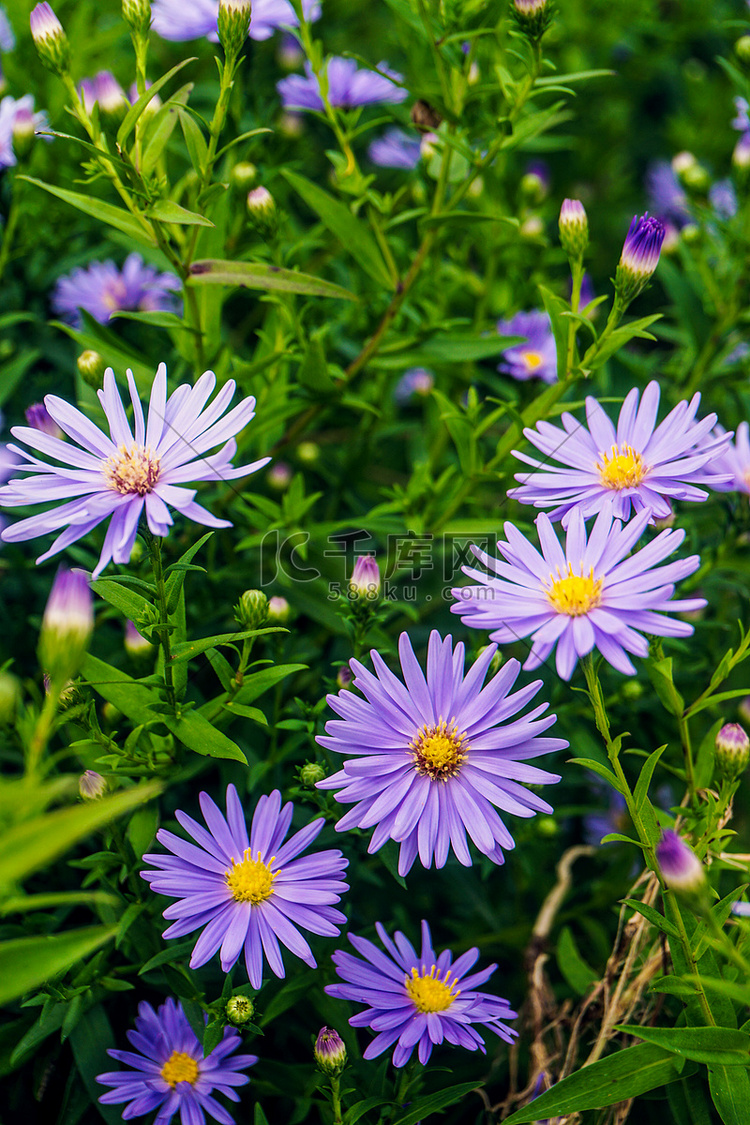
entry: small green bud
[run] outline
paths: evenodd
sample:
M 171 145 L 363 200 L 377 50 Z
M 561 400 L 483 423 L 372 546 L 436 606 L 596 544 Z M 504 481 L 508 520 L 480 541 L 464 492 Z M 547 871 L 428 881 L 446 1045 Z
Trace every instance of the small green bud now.
M 536 171 L 528 171 L 522 178 L 520 182 L 520 190 L 522 195 L 527 202 L 533 205 L 538 205 L 546 198 L 547 192 L 547 184 L 543 178 Z
M 551 22 L 551 14 L 548 0 L 513 0 L 511 12 L 520 28 L 524 31 L 528 38 L 535 41 L 541 39 Z
M 97 772 L 90 770 L 86 770 L 79 779 L 79 795 L 84 800 L 93 800 L 100 799 L 105 793 L 107 785 L 105 778 Z
M 230 187 L 239 195 L 244 195 L 250 191 L 256 183 L 258 178 L 258 169 L 252 162 L 240 162 L 234 166 L 230 174 Z
M 307 787 L 312 788 L 320 781 L 327 776 L 324 768 L 316 762 L 306 762 L 299 768 L 299 778 L 302 785 Z
M 91 349 L 87 349 L 78 356 L 77 367 L 84 381 L 95 390 L 99 390 L 102 386 L 103 376 L 107 366 L 105 361 L 99 353 Z
M 251 589 L 242 594 L 238 604 L 235 608 L 235 618 L 242 628 L 248 630 L 259 629 L 265 624 L 268 618 L 268 598 L 261 590 Z
M 254 1004 L 251 999 L 243 995 L 237 995 L 230 998 L 226 1005 L 226 1015 L 230 1022 L 236 1026 L 240 1026 L 250 1021 L 254 1013 Z
M 227 57 L 232 58 L 237 57 L 247 38 L 249 30 L 251 17 L 251 5 L 250 0 L 220 0 L 218 14 L 218 36 Z
M 148 35 L 151 23 L 151 7 L 150 0 L 122 0 L 122 15 L 130 30 L 132 36 L 137 39 L 145 39 Z
M 544 223 L 540 216 L 533 214 L 524 219 L 519 228 L 519 233 L 522 238 L 528 241 L 538 241 L 544 233 Z
M 700 163 L 696 162 L 691 166 L 685 169 L 680 178 L 683 184 L 689 191 L 699 194 L 705 194 L 709 189 L 711 182 L 711 178 L 707 170 Z
M 278 218 L 275 201 L 268 189 L 261 185 L 248 192 L 246 203 L 249 222 L 264 240 L 273 237 L 278 227 Z
M 14 721 L 21 698 L 21 684 L 19 679 L 10 672 L 0 672 L 0 725 L 10 724 Z
M 728 723 L 723 726 L 717 734 L 715 742 L 715 762 L 719 776 L 729 781 L 733 781 L 743 773 L 750 762 L 750 739 L 742 726 L 737 723 Z
M 745 66 L 750 66 L 750 35 L 744 35 L 739 38 L 735 44 L 735 53 L 739 61 Z
M 320 456 L 320 447 L 314 442 L 306 441 L 300 443 L 297 447 L 297 457 L 300 462 L 311 465 L 316 463 Z
M 45 1 L 35 6 L 30 15 L 30 26 L 32 37 L 41 61 L 45 67 L 60 76 L 65 75 L 69 72 L 70 56 L 70 46 L 64 30 L 49 3 Z

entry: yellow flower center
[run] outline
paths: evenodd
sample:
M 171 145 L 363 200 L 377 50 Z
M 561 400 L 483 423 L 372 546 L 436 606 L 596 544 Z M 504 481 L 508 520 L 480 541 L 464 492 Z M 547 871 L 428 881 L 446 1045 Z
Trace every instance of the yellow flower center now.
M 442 718 L 437 725 L 422 728 L 410 744 L 410 750 L 418 773 L 433 780 L 445 781 L 449 778 L 458 774 L 461 764 L 465 759 L 469 750 L 466 733 L 459 733 L 453 719 L 449 726 Z
M 447 1010 L 460 994 L 456 980 L 450 982 L 450 970 L 446 973 L 444 981 L 440 979 L 440 974 L 434 964 L 428 974 L 424 969 L 420 975 L 415 967 L 411 971 L 411 977 L 407 976 L 405 980 L 405 986 L 407 993 L 418 1011 L 424 1013 L 432 1013 Z
M 527 350 L 523 352 L 521 357 L 523 362 L 528 370 L 535 370 L 541 366 L 543 362 L 543 357 L 539 352 L 531 350 Z
M 152 491 L 158 479 L 160 471 L 160 460 L 150 449 L 134 442 L 128 450 L 123 444 L 118 447 L 118 452 L 103 462 L 102 471 L 107 481 L 109 488 L 122 494 L 135 494 L 143 496 Z
M 644 463 L 640 454 L 628 445 L 617 446 L 613 445 L 611 449 L 611 454 L 602 454 L 602 463 L 596 463 L 602 485 L 610 490 L 620 490 L 637 486 L 643 479 L 647 471 L 647 467 Z
M 264 863 L 259 852 L 257 860 L 252 859 L 250 849 L 245 849 L 244 858 L 239 862 L 233 862 L 233 867 L 225 874 L 226 882 L 235 900 L 239 902 L 249 902 L 256 905 L 268 899 L 273 894 L 273 883 L 277 875 L 269 869 L 275 857 L 271 857 L 268 864 Z
M 174 1051 L 161 1070 L 161 1076 L 173 1089 L 178 1083 L 186 1081 L 192 1085 L 197 1081 L 199 1074 L 198 1062 L 187 1053 Z
M 603 579 L 594 579 L 593 566 L 588 575 L 578 575 L 573 573 L 572 564 L 568 564 L 568 574 L 563 576 L 557 568 L 557 578 L 550 574 L 551 586 L 546 590 L 548 599 L 556 611 L 571 616 L 582 616 L 600 604 L 603 585 Z

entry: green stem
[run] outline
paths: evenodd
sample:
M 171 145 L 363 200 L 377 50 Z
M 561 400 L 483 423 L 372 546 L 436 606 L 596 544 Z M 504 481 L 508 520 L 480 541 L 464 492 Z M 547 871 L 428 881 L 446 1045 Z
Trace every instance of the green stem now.
M 686 779 L 690 797 L 692 803 L 695 798 L 696 788 L 694 763 L 689 725 L 689 720 L 684 714 L 678 718 L 678 723 L 684 756 Z
M 9 259 L 20 213 L 19 203 L 20 189 L 20 181 L 14 180 L 11 200 L 6 224 L 3 233 L 2 247 L 0 249 L 0 280 L 2 278 Z
M 581 289 L 584 272 L 582 257 L 572 263 L 572 277 L 571 310 L 575 313 L 579 312 Z M 565 378 L 566 380 L 572 376 L 576 337 L 579 325 L 577 321 L 571 318 L 568 330 L 568 339 Z
M 171 707 L 175 709 L 176 701 L 172 661 L 169 617 L 166 598 L 166 592 L 161 552 L 161 539 L 147 530 L 146 537 L 149 548 L 156 589 L 159 623 L 157 628 L 164 661 L 164 677 L 167 699 Z
M 332 1075 L 330 1078 L 330 1083 L 332 1099 L 333 1117 L 333 1125 L 341 1125 L 343 1119 L 342 1112 L 342 1107 L 340 1091 L 340 1075 Z
M 708 1026 L 716 1026 L 716 1022 L 700 978 L 697 962 L 688 936 L 679 902 L 675 898 L 674 892 L 663 886 L 663 896 L 666 916 L 676 927 L 679 933 L 680 945 L 691 975 L 697 979 L 695 985 L 702 1014 Z
M 49 741 L 59 705 L 61 694 L 65 686 L 64 682 L 50 681 L 41 712 L 35 724 L 28 748 L 26 767 L 27 778 L 34 779 L 38 774 L 40 762 Z

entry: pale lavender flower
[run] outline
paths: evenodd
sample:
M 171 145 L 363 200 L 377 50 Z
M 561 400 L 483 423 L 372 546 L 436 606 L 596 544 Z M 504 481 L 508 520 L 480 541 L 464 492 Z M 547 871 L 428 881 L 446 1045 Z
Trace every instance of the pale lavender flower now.
M 378 103 L 398 103 L 408 97 L 408 90 L 395 84 L 402 81 L 402 76 L 391 70 L 384 61 L 377 65 L 380 73 L 367 69 L 359 70 L 354 59 L 335 57 L 327 59 L 326 72 L 328 87 L 327 97 L 332 107 L 349 108 Z M 312 110 L 323 111 L 324 105 L 320 94 L 318 81 L 309 64 L 305 63 L 306 76 L 291 75 L 276 84 L 285 109 Z
M 571 514 L 564 551 L 546 514 L 542 513 L 536 519 L 541 553 L 509 522 L 503 526 L 508 539 L 497 544 L 504 562 L 472 547 L 474 554 L 491 573 L 464 566 L 462 570 L 480 584 L 452 590 L 456 603 L 451 608 L 469 627 L 490 630 L 491 639 L 505 645 L 530 636 L 534 644 L 523 668 L 530 670 L 539 667 L 556 648 L 557 673 L 569 681 L 578 660 L 596 648 L 613 667 L 628 675 L 636 672 L 626 653 L 647 657 L 649 644 L 644 634 L 686 637 L 694 632 L 692 624 L 665 616 L 666 611 L 683 612 L 705 607 L 705 598 L 673 600 L 674 583 L 692 574 L 701 564 L 696 555 L 658 567 L 686 538 L 683 530 L 665 529 L 643 548 L 629 555 L 647 526 L 651 511 L 641 512 L 624 527 L 605 509 L 597 518 L 588 540 L 582 514 L 578 509 Z
M 218 42 L 217 24 L 219 7 L 219 0 L 152 0 L 152 28 L 162 38 L 174 41 L 183 41 L 206 37 L 212 42 Z M 267 40 L 278 27 L 296 27 L 299 23 L 292 6 L 287 0 L 253 0 L 249 33 L 249 37 L 255 40 Z M 320 19 L 321 9 L 319 0 L 303 0 L 303 9 L 308 23 Z
M 382 167 L 410 170 L 414 169 L 419 163 L 421 158 L 421 139 L 410 135 L 401 129 L 393 127 L 389 129 L 380 137 L 372 141 L 368 149 L 369 159 L 375 164 Z
M 112 73 L 106 69 L 97 73 L 93 79 L 86 78 L 81 81 L 78 90 L 86 112 L 92 114 L 94 104 L 98 103 L 103 112 L 110 114 L 116 113 L 128 106 L 128 100 L 122 88 Z
M 529 312 L 519 312 L 511 319 L 498 321 L 497 330 L 501 335 L 524 337 L 525 343 L 512 345 L 503 354 L 504 362 L 498 365 L 498 370 L 507 374 L 520 381 L 537 378 L 547 383 L 557 382 L 557 368 L 556 347 L 550 321 L 547 313 L 533 310 Z
M 555 715 L 540 717 L 549 705 L 542 703 L 525 716 L 517 716 L 543 684 L 535 682 L 510 695 L 521 665 L 510 659 L 486 686 L 482 686 L 497 646 L 489 644 L 464 677 L 464 645 L 433 631 L 429 642 L 426 679 L 417 662 L 407 633 L 400 635 L 399 652 L 404 683 L 390 671 L 376 650 L 370 653 L 376 676 L 355 659 L 349 662 L 356 675 L 353 684 L 365 698 L 348 689 L 326 699 L 343 721 L 330 721 L 318 742 L 327 749 L 347 756 L 341 771 L 319 782 L 317 788 L 338 790 L 336 800 L 355 806 L 336 824 L 337 831 L 377 826 L 367 850 L 375 852 L 390 838 L 400 843 L 399 874 L 406 875 L 418 854 L 423 867 L 444 867 L 451 847 L 461 865 L 472 865 L 466 832 L 482 853 L 498 864 L 504 861 L 503 851 L 514 848 L 513 838 L 496 810 L 525 818 L 554 811 L 548 803 L 521 783 L 534 785 L 558 782 L 560 777 L 528 764 L 525 760 L 565 748 L 569 744 L 560 738 L 540 737 L 555 721 Z
M 335 938 L 346 918 L 334 905 L 348 886 L 342 879 L 348 861 L 335 849 L 299 858 L 324 827 L 323 817 L 311 822 L 284 843 L 293 815 L 292 802 L 283 805 L 278 789 L 257 801 L 249 837 L 243 810 L 234 785 L 227 786 L 225 818 L 206 792 L 198 796 L 208 831 L 188 815 L 178 810 L 175 817 L 196 843 L 189 843 L 165 829 L 157 832 L 157 840 L 173 854 L 147 854 L 142 858 L 160 869 L 140 872 L 156 892 L 179 900 L 165 909 L 164 918 L 177 920 L 164 932 L 164 937 L 182 937 L 202 928 L 190 961 L 191 968 L 201 967 L 219 950 L 223 972 L 229 972 L 244 949 L 246 970 L 253 989 L 262 987 L 264 956 L 276 977 L 286 976 L 278 941 L 313 969 L 317 963 L 300 929 Z
M 65 434 L 49 414 L 45 405 L 42 402 L 33 404 L 25 410 L 25 415 L 28 425 L 49 435 L 62 440 Z
M 664 222 L 669 221 L 679 229 L 691 220 L 687 197 L 676 176 L 671 164 L 665 160 L 658 160 L 649 165 L 645 178 L 646 190 L 651 208 Z
M 734 98 L 734 104 L 736 113 L 736 117 L 732 120 L 731 125 L 732 128 L 742 133 L 746 133 L 750 132 L 750 118 L 749 111 L 750 107 L 748 101 L 744 98 L 739 96 Z
M 78 410 L 54 394 L 45 397 L 45 405 L 52 418 L 77 445 L 60 441 L 33 428 L 15 427 L 11 432 L 19 440 L 63 463 L 59 466 L 42 461 L 15 444 L 9 448 L 29 463 L 19 468 L 30 476 L 16 477 L 0 488 L 0 506 L 12 507 L 43 503 L 56 504 L 45 512 L 22 520 L 4 530 L 2 537 L 7 542 L 23 541 L 65 529 L 36 562 L 41 562 L 85 536 L 103 521 L 112 516 L 94 574 L 95 578 L 112 558 L 117 563 L 128 563 L 137 533 L 139 520 L 144 511 L 152 535 L 166 536 L 173 521 L 168 505 L 190 519 L 210 527 L 229 527 L 232 523 L 215 517 L 194 500 L 196 489 L 183 487 L 190 481 L 227 481 L 248 475 L 268 463 L 268 458 L 235 468 L 230 465 L 238 447 L 234 438 L 254 416 L 255 399 L 247 396 L 222 418 L 236 389 L 233 379 L 225 384 L 209 406 L 205 406 L 217 382 L 213 372 L 205 372 L 192 387 L 184 383 L 167 399 L 167 367 L 160 363 L 152 387 L 147 421 L 130 371 L 126 372 L 133 407 L 135 434 L 131 430 L 112 369 L 108 367 L 98 396 L 110 427 L 110 437 Z M 223 448 L 209 456 L 203 456 L 220 444 Z
M 725 442 L 720 448 L 712 463 L 712 467 L 719 476 L 718 481 L 713 486 L 717 491 L 724 492 L 738 491 L 750 496 L 750 427 L 747 421 L 743 421 L 738 425 L 734 443 L 729 440 L 732 435 L 726 433 L 721 425 L 716 427 L 709 439 L 711 443 L 718 440 Z M 727 357 L 727 363 L 731 358 L 739 359 L 745 357 L 747 345 L 745 345 L 742 354 L 736 357 Z M 743 348 L 741 343 L 736 350 Z
M 5 51 L 10 51 L 14 49 L 16 44 L 15 36 L 6 12 L 4 8 L 0 6 L 0 50 Z
M 87 268 L 77 268 L 58 279 L 52 297 L 52 305 L 55 312 L 69 323 L 79 327 L 81 323 L 80 308 L 84 310 L 100 323 L 106 323 L 114 311 L 177 311 L 179 304 L 175 291 L 181 288 L 180 280 L 172 273 L 161 273 L 152 266 L 146 264 L 138 253 L 131 253 L 120 270 L 113 261 L 94 262 Z
M 691 847 L 673 830 L 664 830 L 659 844 L 656 849 L 656 857 L 663 879 L 669 887 L 677 891 L 688 893 L 700 890 L 705 882 L 705 874 L 703 866 Z
M 677 404 L 659 426 L 655 425 L 661 392 L 657 381 L 649 383 L 639 403 L 639 390 L 633 387 L 623 402 L 616 427 L 595 398 L 586 397 L 587 427 L 566 411 L 561 416 L 562 428 L 545 421 L 538 422 L 536 429 L 524 429 L 524 435 L 543 455 L 543 461 L 514 450 L 514 456 L 538 471 L 514 474 L 521 487 L 509 490 L 508 496 L 539 508 L 554 508 L 549 517 L 567 526 L 572 511 L 579 510 L 586 519 L 604 510 L 625 521 L 634 512 L 650 509 L 651 520 L 667 518 L 671 513 L 670 501 L 705 501 L 709 494 L 697 485 L 718 488 L 729 481 L 728 473 L 717 468 L 716 458 L 727 445 L 730 435 L 710 437 L 717 418 L 713 413 L 696 422 L 701 397 L 699 393 Z
M 504 1022 L 517 1017 L 505 999 L 478 990 L 495 972 L 496 964 L 474 973 L 469 973 L 480 955 L 477 948 L 470 948 L 454 961 L 449 949 L 436 956 L 427 922 L 421 922 L 422 947 L 419 955 L 403 933 L 397 931 L 392 941 L 381 924 L 376 922 L 376 930 L 386 954 L 369 940 L 350 934 L 348 939 L 363 959 L 344 951 L 335 951 L 332 956 L 339 976 L 345 983 L 326 986 L 325 991 L 331 996 L 367 1006 L 348 1021 L 354 1027 L 368 1027 L 378 1033 L 363 1053 L 366 1060 L 375 1058 L 395 1044 L 392 1059 L 395 1067 L 407 1064 L 416 1046 L 420 1063 L 426 1065 L 435 1046 L 444 1042 L 486 1054 L 485 1044 L 474 1023 L 491 1031 L 511 1045 L 518 1033 Z
M 404 405 L 416 397 L 424 398 L 428 397 L 434 386 L 435 379 L 433 374 L 424 368 L 412 368 L 405 372 L 396 385 L 393 392 L 394 401 L 399 405 Z
M 215 1090 L 234 1102 L 240 1101 L 235 1089 L 248 1083 L 250 1077 L 240 1072 L 258 1061 L 257 1056 L 233 1054 L 241 1044 L 241 1036 L 233 1028 L 225 1027 L 220 1044 L 205 1058 L 203 1049 L 189 1023 L 180 1002 L 170 998 L 155 1011 L 146 1001 L 140 1003 L 134 1031 L 128 1031 L 127 1036 L 135 1051 L 108 1049 L 108 1055 L 130 1068 L 96 1075 L 96 1082 L 113 1088 L 98 1099 L 104 1105 L 130 1102 L 123 1111 L 123 1118 L 127 1120 L 159 1110 L 153 1125 L 168 1125 L 177 1112 L 183 1125 L 205 1125 L 207 1116 L 223 1125 L 233 1125 L 233 1118 L 213 1095 Z
M 739 901 L 732 904 L 732 913 L 737 916 L 750 917 L 750 903 Z
M 712 184 L 708 194 L 709 201 L 719 218 L 726 220 L 733 218 L 737 214 L 738 204 L 736 192 L 731 179 L 723 179 Z
M 33 113 L 34 99 L 33 95 L 29 94 L 17 100 L 10 95 L 3 97 L 0 101 L 0 168 L 16 166 L 17 160 L 13 145 L 13 136 L 14 128 L 19 117 L 25 118 L 28 114 L 32 114 L 33 128 L 38 131 L 48 129 L 48 121 L 46 113 L 42 111 Z

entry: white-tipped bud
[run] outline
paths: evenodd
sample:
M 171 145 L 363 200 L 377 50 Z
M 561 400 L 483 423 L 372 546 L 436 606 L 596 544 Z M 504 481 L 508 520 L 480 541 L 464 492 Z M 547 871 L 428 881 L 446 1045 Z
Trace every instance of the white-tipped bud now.
M 126 651 L 131 658 L 139 660 L 150 655 L 154 652 L 154 645 L 145 637 L 140 633 L 133 621 L 127 620 L 125 624 L 124 645 Z
M 568 258 L 577 261 L 581 260 L 588 245 L 589 237 L 588 219 L 584 206 L 579 200 L 567 199 L 562 202 L 559 218 L 559 232 L 561 244 Z
M 248 192 L 246 203 L 248 217 L 251 224 L 265 240 L 275 234 L 278 224 L 278 218 L 275 201 L 268 189 L 261 185 Z
M 336 1030 L 323 1026 L 318 1034 L 314 1050 L 315 1059 L 320 1069 L 327 1075 L 338 1075 L 345 1068 L 347 1056 L 345 1045 Z
M 42 63 L 46 68 L 59 75 L 67 74 L 69 70 L 70 56 L 70 47 L 67 37 L 61 24 L 50 5 L 45 1 L 36 5 L 30 14 L 30 27 L 33 40 Z
M 251 5 L 250 0 L 220 0 L 218 14 L 218 36 L 227 57 L 234 58 L 238 55 L 244 44 L 249 31 L 251 16 Z
M 93 629 L 93 600 L 87 577 L 82 571 L 70 571 L 61 568 L 57 574 L 44 613 L 40 638 L 40 657 L 42 665 L 58 688 L 65 682 L 77 674 L 86 651 Z
M 358 600 L 375 601 L 379 599 L 381 587 L 381 578 L 379 568 L 376 559 L 373 555 L 365 555 L 357 557 L 349 582 L 349 596 Z
M 730 781 L 734 780 L 744 772 L 750 762 L 750 739 L 742 726 L 737 723 L 727 723 L 719 730 L 715 742 L 715 761 L 717 770 L 720 776 Z
M 280 596 L 272 596 L 268 602 L 268 624 L 279 625 L 285 624 L 289 619 L 291 612 L 291 608 L 287 600 Z

